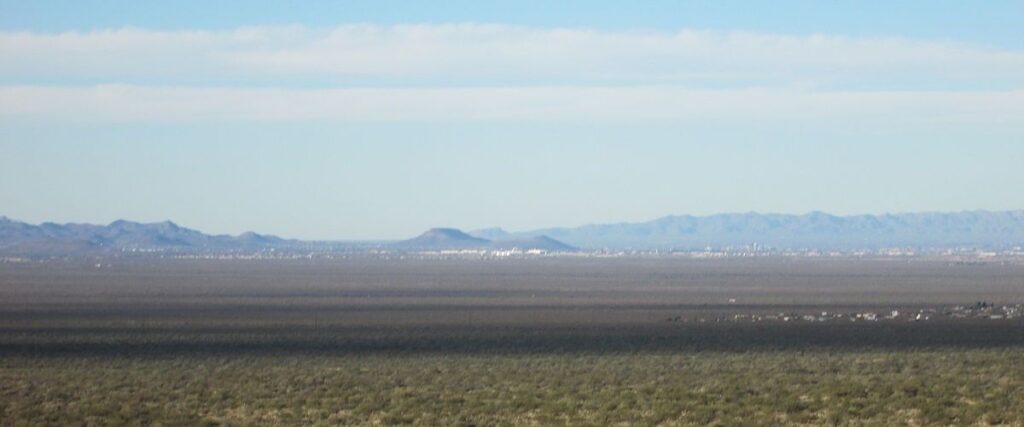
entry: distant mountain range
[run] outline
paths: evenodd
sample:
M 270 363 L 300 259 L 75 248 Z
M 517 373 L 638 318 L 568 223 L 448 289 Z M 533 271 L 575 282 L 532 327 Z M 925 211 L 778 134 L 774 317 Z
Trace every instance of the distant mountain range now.
M 754 244 L 782 249 L 831 249 L 844 250 L 901 247 L 928 248 L 1009 248 L 1024 245 L 1024 210 L 999 212 L 975 211 L 948 213 L 921 213 L 839 216 L 816 212 L 801 215 L 748 213 L 701 216 L 668 216 L 647 222 L 592 225 L 568 228 L 553 228 L 517 233 L 506 233 L 505 238 L 518 238 L 544 235 L 581 248 L 648 249 L 696 250 L 706 247 L 740 247 Z M 488 229 L 487 233 L 492 235 L 501 229 Z
M 537 249 L 549 251 L 573 251 L 575 248 L 545 236 L 533 236 L 492 240 L 471 236 L 457 229 L 445 228 L 434 228 L 413 239 L 395 242 L 338 242 L 287 240 L 274 236 L 248 232 L 236 236 L 224 235 L 210 235 L 166 221 L 157 223 L 142 223 L 119 220 L 106 225 L 44 223 L 35 225 L 0 217 L 0 255 L 38 256 L 98 255 L 121 252 L 208 253 L 251 252 L 270 250 L 309 250 L 324 251 L 377 249 L 406 251 L 469 249 L 486 249 L 497 250 L 518 248 L 524 250 Z
M 544 235 L 514 238 L 498 235 L 491 235 L 487 238 L 471 235 L 454 228 L 433 228 L 415 238 L 395 243 L 391 246 L 403 249 L 416 250 L 459 249 L 502 249 L 506 250 L 516 248 L 525 250 L 536 249 L 550 251 L 574 251 L 578 249 Z
M 122 220 L 115 221 L 107 225 L 43 223 L 37 226 L 0 217 L 0 253 L 24 255 L 61 255 L 83 253 L 97 253 L 117 251 L 195 251 L 218 252 L 247 251 L 279 247 L 287 247 L 302 244 L 298 241 L 281 239 L 275 236 L 247 232 L 237 236 L 219 235 L 208 235 L 192 229 L 181 227 L 169 221 L 157 223 L 140 223 Z
M 250 232 L 235 236 L 210 235 L 169 222 L 141 223 L 119 220 L 106 225 L 46 223 L 35 225 L 0 217 L 0 254 L 42 256 L 133 251 L 188 252 L 248 252 L 274 249 L 289 250 L 358 250 L 368 248 L 395 250 L 492 249 L 540 249 L 550 251 L 569 251 L 577 249 L 698 250 L 708 247 L 719 248 L 757 245 L 762 248 L 847 250 L 904 247 L 927 249 L 965 248 L 1005 249 L 1024 245 L 1024 211 L 972 211 L 968 212 L 838 216 L 817 212 L 800 215 L 748 213 L 701 216 L 669 216 L 646 222 L 591 225 L 567 228 L 553 228 L 521 232 L 509 232 L 497 227 L 466 233 L 453 228 L 435 228 L 409 240 L 393 242 L 318 242 L 291 240 Z

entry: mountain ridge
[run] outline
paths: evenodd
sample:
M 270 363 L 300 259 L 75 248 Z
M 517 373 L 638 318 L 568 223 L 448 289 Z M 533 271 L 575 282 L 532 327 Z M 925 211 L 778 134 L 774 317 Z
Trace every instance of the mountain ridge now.
M 548 235 L 572 245 L 589 248 L 677 249 L 690 250 L 712 247 L 742 246 L 754 244 L 785 249 L 874 249 L 888 247 L 952 248 L 965 246 L 991 248 L 1013 247 L 1024 244 L 1024 210 L 998 211 L 976 211 L 872 214 L 840 216 L 817 211 L 800 214 L 725 213 L 704 216 L 684 215 L 668 215 L 644 222 L 631 223 L 591 224 L 575 227 L 547 228 L 510 234 L 515 236 Z
M 105 225 L 77 223 L 59 224 L 47 221 L 36 226 L 0 215 L 0 253 L 35 255 L 58 255 L 82 252 L 137 251 L 151 251 L 158 250 L 172 252 L 203 251 L 215 252 L 248 251 L 293 245 L 301 242 L 253 232 L 246 232 L 237 236 L 223 235 L 208 235 L 196 230 L 180 226 L 170 221 L 147 223 L 136 222 L 120 219 Z
M 472 236 L 458 229 L 452 228 L 441 227 L 429 229 L 420 235 L 411 239 L 398 242 L 392 245 L 406 249 L 433 249 L 437 248 L 450 249 L 459 249 L 480 247 L 489 244 L 489 240 Z
M 839 216 L 817 211 L 800 214 L 759 213 L 754 212 L 705 215 L 667 215 L 647 221 L 560 227 L 514 232 L 497 227 L 466 232 L 453 228 L 433 228 L 412 239 L 387 242 L 303 241 L 250 232 L 237 235 L 209 235 L 168 221 L 148 223 L 118 220 L 105 225 L 45 222 L 35 225 L 0 216 L 0 255 L 55 255 L 136 251 L 183 252 L 227 252 L 296 249 L 325 251 L 377 249 L 410 250 L 463 249 L 541 249 L 551 251 L 570 251 L 578 249 L 701 250 L 705 248 L 750 247 L 780 249 L 865 250 L 887 248 L 954 249 L 958 248 L 1005 249 L 1024 246 L 1024 210 L 995 211 L 975 210 L 971 211 L 870 214 Z
M 476 236 L 454 228 L 432 228 L 414 238 L 393 243 L 391 247 L 409 250 L 442 250 L 465 249 L 481 249 L 508 250 L 512 249 L 558 251 L 575 251 L 577 248 L 544 235 L 534 236 L 512 239 L 507 238 L 491 239 Z

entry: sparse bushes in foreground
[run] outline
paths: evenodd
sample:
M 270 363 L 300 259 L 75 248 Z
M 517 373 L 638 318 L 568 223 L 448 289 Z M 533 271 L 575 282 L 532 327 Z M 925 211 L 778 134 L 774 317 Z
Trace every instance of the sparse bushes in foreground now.
M 643 425 L 830 424 L 1020 425 L 1024 420 L 1024 348 L 980 350 L 858 351 L 835 352 L 821 351 L 702 352 L 685 354 L 401 355 L 322 356 L 217 356 L 157 358 L 7 357 L 0 360 L 0 411 L 4 425 L 138 424 L 195 425 L 329 425 L 345 424 L 478 425 L 570 424 L 583 425 Z

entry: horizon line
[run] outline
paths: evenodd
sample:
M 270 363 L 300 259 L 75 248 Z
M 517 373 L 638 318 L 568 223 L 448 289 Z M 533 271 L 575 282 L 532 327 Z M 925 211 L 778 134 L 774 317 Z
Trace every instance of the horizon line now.
M 736 211 L 700 215 L 690 214 L 668 214 L 642 221 L 595 222 L 566 226 L 549 226 L 526 230 L 510 231 L 501 226 L 496 226 L 470 229 L 445 225 L 428 227 L 425 231 L 440 229 L 454 229 L 468 234 L 477 231 L 498 229 L 510 234 L 530 233 L 558 229 L 568 229 L 606 225 L 641 224 L 653 222 L 669 218 L 687 217 L 700 219 L 721 216 L 754 215 L 763 216 L 779 216 L 802 217 L 814 215 L 822 215 L 839 218 L 900 216 L 905 215 L 926 215 L 931 214 L 946 215 L 980 213 L 997 214 L 1024 214 L 1024 208 L 999 210 L 985 209 L 968 209 L 944 211 L 932 210 L 852 214 L 835 214 L 819 210 L 813 210 L 800 213 L 762 212 L 752 210 L 744 212 Z M 309 242 L 394 242 L 416 237 L 396 239 L 379 238 L 373 239 L 307 239 L 284 237 L 273 234 L 249 230 L 237 234 L 208 232 L 180 224 L 170 219 L 145 222 L 119 218 L 107 223 L 73 222 L 62 223 L 51 221 L 33 223 L 13 218 L 4 214 L 0 214 L 0 221 L 14 222 L 38 227 L 49 224 L 61 226 L 77 225 L 107 227 L 119 222 L 124 222 L 142 225 L 152 225 L 167 224 L 212 236 L 230 236 L 235 237 L 251 233 L 263 236 L 279 238 L 286 240 Z

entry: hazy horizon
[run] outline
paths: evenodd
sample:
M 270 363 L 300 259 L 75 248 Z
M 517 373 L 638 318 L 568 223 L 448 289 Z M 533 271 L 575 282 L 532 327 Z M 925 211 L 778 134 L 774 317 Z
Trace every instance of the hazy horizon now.
M 839 215 L 978 210 L 1003 211 L 1024 208 L 1018 189 L 1024 178 L 1024 31 L 1019 24 L 1024 8 L 1020 2 L 818 3 L 789 1 L 768 4 L 648 2 L 634 6 L 605 2 L 449 4 L 445 6 L 379 2 L 311 3 L 295 8 L 271 3 L 163 4 L 0 1 L 0 150 L 0 214 L 22 221 L 108 223 L 120 217 L 141 222 L 170 221 L 209 233 L 234 235 L 249 230 L 292 238 L 326 240 L 403 239 L 439 225 L 469 230 L 499 226 L 509 230 L 653 220 L 666 215 L 756 211 L 799 214 L 817 210 Z
M 194 230 L 209 235 L 239 235 L 247 233 L 254 233 L 295 240 L 328 242 L 332 241 L 347 242 L 399 241 L 415 237 L 424 232 L 439 229 L 452 229 L 468 233 L 489 231 L 499 229 L 514 236 L 556 229 L 579 229 L 591 227 L 644 224 L 666 219 L 689 217 L 701 219 L 723 216 L 744 216 L 749 215 L 765 217 L 772 216 L 803 217 L 819 214 L 847 219 L 859 217 L 875 217 L 921 215 L 949 215 L 983 213 L 994 214 L 1024 214 L 1024 209 L 997 210 L 974 209 L 976 210 L 945 211 L 895 212 L 850 214 L 843 215 L 817 210 L 799 213 L 769 212 L 748 211 L 744 212 L 721 212 L 703 215 L 680 213 L 669 214 L 637 221 L 615 221 L 604 223 L 564 224 L 552 224 L 531 229 L 510 229 L 499 224 L 488 227 L 467 228 L 452 224 L 443 224 L 431 226 L 411 235 L 395 238 L 301 238 L 271 233 L 260 230 L 247 230 L 237 233 L 223 233 L 202 229 L 167 218 L 155 221 L 139 221 L 129 218 L 119 218 L 104 222 L 69 221 L 64 223 L 52 221 L 27 221 L 0 213 L 0 220 L 4 219 L 36 226 L 48 223 L 60 225 L 88 225 L 107 226 L 119 221 L 143 224 L 154 224 L 171 223 L 179 227 Z
M 961 425 L 1024 425 L 1024 81 L 1024 0 L 832 1 L 393 0 L 298 1 L 0 0 L 0 425 Z

